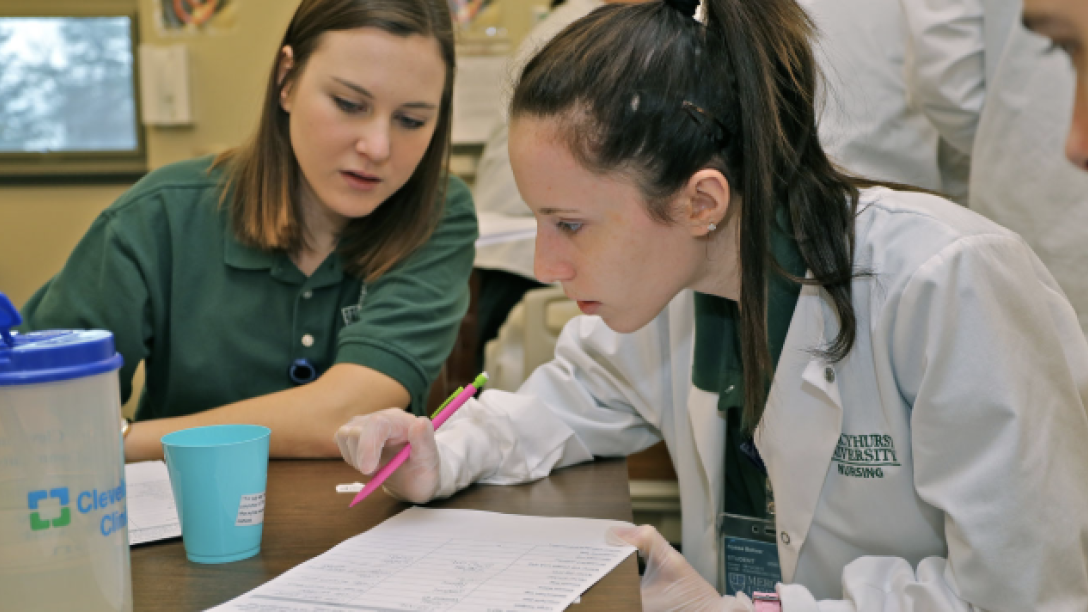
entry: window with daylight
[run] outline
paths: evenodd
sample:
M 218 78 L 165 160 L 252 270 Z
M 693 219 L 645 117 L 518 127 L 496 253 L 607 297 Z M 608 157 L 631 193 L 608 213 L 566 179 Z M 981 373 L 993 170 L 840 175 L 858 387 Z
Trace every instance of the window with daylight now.
M 135 57 L 136 12 L 116 12 L 117 2 L 96 13 L 94 0 L 86 0 L 79 5 L 80 14 L 49 14 L 31 7 L 17 13 L 0 8 L 0 181 L 47 181 L 63 177 L 88 180 L 138 175 L 145 170 L 144 142 L 137 109 Z M 39 7 L 54 4 L 38 2 Z

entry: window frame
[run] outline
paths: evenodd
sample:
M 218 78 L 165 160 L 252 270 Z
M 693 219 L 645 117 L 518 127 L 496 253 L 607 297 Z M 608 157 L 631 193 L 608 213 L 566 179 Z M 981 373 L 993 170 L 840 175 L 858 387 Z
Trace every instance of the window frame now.
M 65 184 L 131 183 L 148 172 L 147 134 L 142 119 L 139 76 L 139 14 L 136 0 L 54 0 L 46 1 L 6 0 L 0 11 L 0 17 L 36 17 L 45 18 L 68 17 L 128 17 L 130 24 L 132 63 L 132 79 L 136 141 L 136 148 L 126 151 L 100 151 L 0 152 L 0 184 L 32 185 Z

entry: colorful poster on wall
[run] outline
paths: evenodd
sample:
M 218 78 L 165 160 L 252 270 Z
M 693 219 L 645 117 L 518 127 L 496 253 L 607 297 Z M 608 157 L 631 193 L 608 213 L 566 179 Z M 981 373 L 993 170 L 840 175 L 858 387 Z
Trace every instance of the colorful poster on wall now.
M 167 35 L 172 34 L 195 34 L 232 29 L 235 22 L 235 11 L 238 0 L 156 0 L 160 7 L 156 14 L 160 33 Z
M 448 0 L 454 22 L 464 28 L 469 26 L 475 17 L 482 9 L 491 3 L 487 0 Z

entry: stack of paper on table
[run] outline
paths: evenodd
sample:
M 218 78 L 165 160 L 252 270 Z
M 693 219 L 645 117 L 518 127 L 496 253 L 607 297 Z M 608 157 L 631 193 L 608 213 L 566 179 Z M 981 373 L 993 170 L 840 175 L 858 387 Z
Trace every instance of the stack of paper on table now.
M 416 610 L 482 611 L 515 610 L 561 611 L 634 551 L 635 547 L 606 544 L 605 534 L 609 527 L 630 525 L 610 520 L 521 516 L 468 510 L 441 510 L 418 508 L 410 509 L 308 561 L 256 589 L 214 609 L 223 611 Z
M 163 460 L 126 464 L 125 469 L 129 543 L 134 545 L 181 536 L 181 528 L 172 491 L 167 468 Z

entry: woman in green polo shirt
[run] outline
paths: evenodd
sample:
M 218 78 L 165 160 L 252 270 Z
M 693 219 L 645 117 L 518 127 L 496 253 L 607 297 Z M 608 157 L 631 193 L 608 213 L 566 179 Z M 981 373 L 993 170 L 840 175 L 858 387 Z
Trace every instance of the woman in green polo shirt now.
M 121 397 L 127 399 L 137 363 L 146 363 L 146 383 L 135 419 L 124 439 L 127 460 L 161 458 L 160 437 L 177 429 L 220 423 L 258 423 L 272 428 L 271 453 L 277 456 L 335 456 L 338 452 L 332 434 L 352 416 L 394 406 L 421 411 L 430 385 L 450 351 L 467 304 L 476 227 L 470 194 L 463 183 L 447 174 L 454 56 L 451 17 L 443 0 L 303 0 L 289 25 L 267 84 L 259 126 L 249 143 L 220 156 L 175 163 L 150 173 L 99 216 L 58 275 L 35 294 L 23 309 L 27 328 L 101 328 L 113 331 L 123 360 Z

